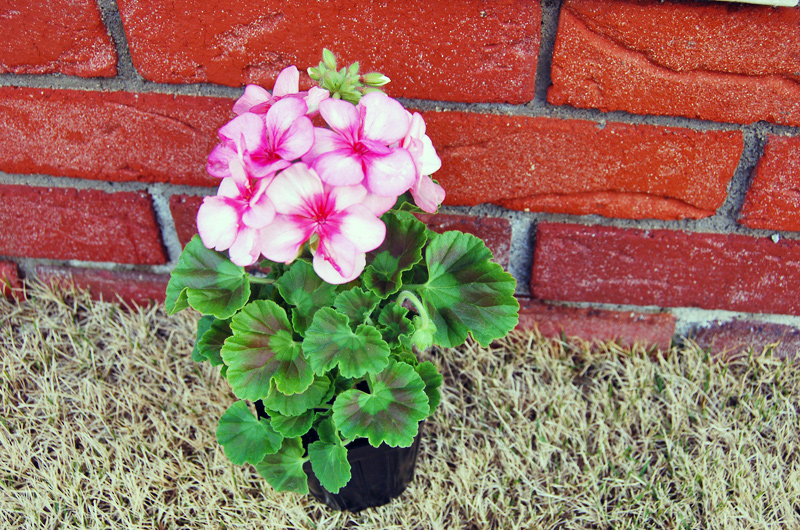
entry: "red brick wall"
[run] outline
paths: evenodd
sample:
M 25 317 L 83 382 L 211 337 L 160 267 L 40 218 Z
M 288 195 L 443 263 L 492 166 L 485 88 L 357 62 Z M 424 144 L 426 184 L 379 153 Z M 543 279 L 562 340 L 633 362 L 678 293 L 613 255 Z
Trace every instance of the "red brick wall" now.
M 460 228 L 485 238 L 497 257 L 518 279 L 525 326 L 537 325 L 544 333 L 667 344 L 672 337 L 720 314 L 769 324 L 771 336 L 800 325 L 800 9 L 670 0 L 459 0 L 392 2 L 328 0 L 253 0 L 246 3 L 137 0 L 36 0 L 27 3 L 0 1 L 0 153 L 0 290 L 13 294 L 27 275 L 57 281 L 68 275 L 106 299 L 118 296 L 131 303 L 158 298 L 182 247 L 194 232 L 194 217 L 202 196 L 213 192 L 216 181 L 205 173 L 205 160 L 245 83 L 261 83 L 269 88 L 280 69 L 294 63 L 302 70 L 319 62 L 322 46 L 393 79 L 387 91 L 423 113 L 444 165 L 436 176 L 448 192 L 442 217 L 425 219 L 437 230 Z M 711 323 L 697 338 L 709 345 L 732 330 L 767 329 Z

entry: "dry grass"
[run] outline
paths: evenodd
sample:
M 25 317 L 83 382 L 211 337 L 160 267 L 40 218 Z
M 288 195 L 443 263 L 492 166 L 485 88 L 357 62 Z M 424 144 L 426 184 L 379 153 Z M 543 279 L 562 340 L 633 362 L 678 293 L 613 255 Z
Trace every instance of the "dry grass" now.
M 217 419 L 234 398 L 215 370 L 190 361 L 195 316 L 166 317 L 162 309 L 123 311 L 115 304 L 91 302 L 84 292 L 55 292 L 33 285 L 30 301 L 17 305 L 0 299 L 0 528 L 263 529 L 560 528 L 800 528 L 800 476 L 798 422 L 800 371 L 765 354 L 721 366 L 697 350 L 674 351 L 668 356 L 609 345 L 590 347 L 519 335 L 489 350 L 473 346 L 430 354 L 445 376 L 442 406 L 426 427 L 416 479 L 398 502 L 354 515 L 329 511 L 308 498 L 273 492 L 252 468 L 230 465 L 212 435 Z

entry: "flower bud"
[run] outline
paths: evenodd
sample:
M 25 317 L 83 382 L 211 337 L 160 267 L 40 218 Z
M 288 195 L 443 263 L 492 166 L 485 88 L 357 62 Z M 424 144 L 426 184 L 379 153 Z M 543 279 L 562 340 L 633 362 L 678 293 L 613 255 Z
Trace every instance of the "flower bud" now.
M 389 83 L 390 79 L 386 76 L 378 72 L 371 72 L 373 73 L 368 73 L 361 76 L 361 79 L 364 84 L 371 87 L 380 87 L 385 85 Z
M 323 51 L 323 62 L 325 66 L 329 69 L 336 70 L 337 66 L 337 62 L 335 57 L 333 53 L 329 50 L 326 47 Z

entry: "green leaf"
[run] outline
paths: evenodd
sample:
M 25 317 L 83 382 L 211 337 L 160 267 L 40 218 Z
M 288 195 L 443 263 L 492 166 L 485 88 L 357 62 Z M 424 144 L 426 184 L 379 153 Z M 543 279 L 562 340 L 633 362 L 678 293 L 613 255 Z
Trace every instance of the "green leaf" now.
M 370 385 L 370 394 L 356 389 L 349 390 L 338 396 L 333 406 L 333 420 L 346 438 L 368 437 L 370 445 L 377 447 L 382 443 L 392 446 L 407 447 L 411 446 L 418 431 L 419 422 L 427 416 L 429 411 L 428 398 L 424 391 L 425 384 L 414 368 L 406 364 L 391 361 L 385 370 L 374 377 Z
M 297 438 L 285 438 L 278 453 L 268 455 L 259 463 L 255 466 L 260 475 L 277 491 L 288 491 L 303 494 L 308 494 L 307 476 L 303 469 L 303 464 L 308 460 L 304 456 L 304 451 L 301 440 L 298 436 Z
M 286 395 L 279 391 L 273 383 L 266 398 L 263 401 L 265 407 L 271 411 L 276 411 L 282 415 L 289 416 L 297 416 L 302 414 L 320 404 L 327 393 L 330 386 L 330 380 L 324 376 L 315 376 L 312 383 L 305 391 L 296 394 Z
M 286 273 L 282 275 L 276 283 L 281 295 L 285 301 L 296 308 L 292 312 L 292 321 L 295 331 L 303 335 L 310 324 L 314 315 L 319 308 L 332 306 L 336 297 L 336 290 L 337 286 L 326 283 L 314 272 L 312 265 L 303 260 L 297 260 Z
M 350 481 L 351 475 L 351 467 L 347 459 L 347 449 L 340 444 L 335 444 L 325 443 L 321 440 L 313 443 L 308 446 L 308 453 L 312 469 L 323 487 L 330 492 L 335 494 Z
M 274 381 L 279 391 L 289 394 L 302 392 L 308 388 L 314 380 L 313 372 L 303 356 L 301 345 L 293 340 L 292 333 L 285 311 L 274 302 L 267 300 L 259 300 L 246 305 L 231 321 L 232 336 L 225 341 L 221 351 L 223 360 L 228 367 L 227 378 L 236 396 L 242 399 L 256 400 L 265 398 L 270 388 L 270 381 Z
M 201 340 L 206 331 L 210 328 L 212 323 L 217 319 L 209 314 L 199 319 L 198 324 L 195 344 L 191 355 L 194 362 L 202 362 L 208 359 L 200 353 L 198 347 Z
M 337 295 L 333 304 L 337 311 L 344 314 L 348 317 L 351 326 L 365 322 L 380 302 L 382 299 L 370 291 L 365 291 L 358 287 L 356 287 L 350 290 L 341 292 Z
M 414 327 L 411 321 L 407 317 L 408 309 L 395 302 L 384 307 L 379 317 L 380 328 L 383 337 L 393 350 L 402 347 L 409 345 L 409 340 L 414 332 Z
M 223 360 L 221 356 L 221 349 L 226 339 L 231 336 L 230 320 L 222 320 L 214 318 L 214 319 L 208 330 L 204 333 L 197 345 L 198 353 L 204 357 L 213 366 L 223 365 Z
M 243 267 L 233 264 L 224 254 L 206 248 L 196 234 L 184 249 L 172 274 L 166 290 L 165 306 L 170 315 L 190 306 L 201 313 L 223 319 L 228 319 L 246 304 L 250 295 L 250 284 L 248 276 Z
M 231 405 L 221 417 L 216 432 L 218 442 L 223 446 L 226 456 L 235 464 L 239 465 L 246 463 L 256 464 L 262 460 L 265 455 L 277 452 L 281 446 L 282 436 L 274 431 L 268 421 L 262 421 L 253 415 L 245 402 L 240 400 Z
M 389 347 L 381 337 L 380 333 L 375 327 L 364 324 L 358 326 L 355 332 L 350 328 L 348 317 L 330 308 L 323 308 L 317 312 L 303 342 L 303 347 L 309 364 L 317 374 L 323 374 L 337 365 L 342 376 L 354 378 L 361 377 L 368 373 L 378 373 L 387 365 L 390 351 Z
M 441 386 L 443 379 L 442 375 L 438 371 L 435 365 L 431 361 L 426 361 L 416 366 L 415 369 L 425 384 L 424 391 L 428 398 L 430 410 L 429 414 L 433 413 L 440 402 L 441 398 L 439 389 Z
M 314 421 L 315 413 L 314 409 L 310 409 L 298 416 L 285 416 L 273 411 L 269 411 L 270 417 L 270 423 L 275 430 L 287 438 L 291 438 L 304 435 L 309 431 Z
M 426 259 L 428 270 L 428 280 L 418 291 L 436 327 L 434 339 L 436 344 L 446 347 L 457 347 L 465 341 L 469 333 L 485 348 L 493 340 L 503 337 L 517 325 L 519 305 L 514 295 L 516 283 L 513 277 L 498 264 L 491 261 L 491 253 L 480 239 L 472 235 L 456 231 L 450 231 L 432 236 L 426 251 Z
M 367 254 L 367 266 L 363 274 L 363 285 L 382 298 L 386 298 L 400 289 L 402 274 L 422 259 L 422 249 L 427 239 L 425 224 L 410 215 L 399 215 L 392 212 L 382 217 L 386 227 L 386 236 L 382 245 Z

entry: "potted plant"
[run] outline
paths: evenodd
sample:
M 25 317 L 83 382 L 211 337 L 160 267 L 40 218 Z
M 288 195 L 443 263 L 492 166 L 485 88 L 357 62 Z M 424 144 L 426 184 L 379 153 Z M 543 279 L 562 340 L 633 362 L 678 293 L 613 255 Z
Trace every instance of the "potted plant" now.
M 193 359 L 218 365 L 238 398 L 220 418 L 216 437 L 234 464 L 252 464 L 277 491 L 310 492 L 333 508 L 355 511 L 384 503 L 401 493 L 413 476 L 421 422 L 431 415 L 440 401 L 441 376 L 432 362 L 417 357 L 433 345 L 454 348 L 470 336 L 484 345 L 507 334 L 517 323 L 519 306 L 514 297 L 515 280 L 497 264 L 481 239 L 458 231 L 435 234 L 414 216 L 414 212 L 436 212 L 445 192 L 430 176 L 441 164 L 419 113 L 412 114 L 378 88 L 390 80 L 378 73 L 359 75 L 357 63 L 338 70 L 333 54 L 325 50 L 320 66 L 308 69 L 310 77 L 319 84 L 307 92 L 298 91 L 299 73 L 293 66 L 280 73 L 272 92 L 250 85 L 232 109 L 238 115 L 219 130 L 220 143 L 209 156 L 208 173 L 221 179 L 217 195 L 205 198 L 197 214 L 198 233 L 182 252 L 167 287 L 166 308 L 171 315 L 190 306 L 204 315 L 199 321 Z M 314 127 L 318 114 L 328 127 Z

